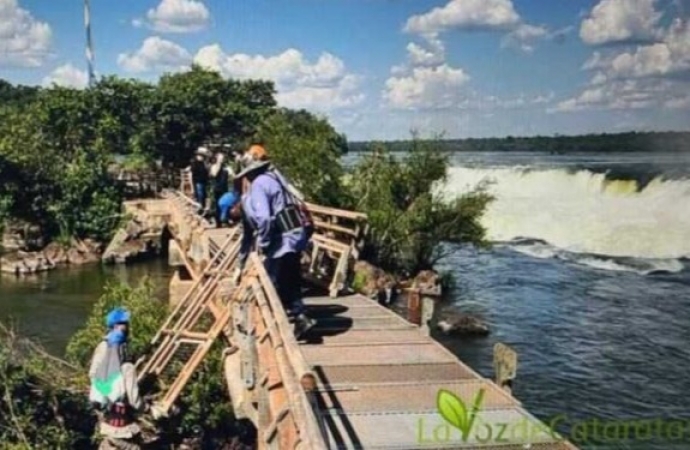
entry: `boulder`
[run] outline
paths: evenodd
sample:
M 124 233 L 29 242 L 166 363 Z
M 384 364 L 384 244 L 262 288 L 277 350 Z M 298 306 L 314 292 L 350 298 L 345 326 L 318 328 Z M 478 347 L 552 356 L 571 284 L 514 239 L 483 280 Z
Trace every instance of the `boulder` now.
M 445 334 L 459 336 L 485 336 L 489 334 L 490 330 L 487 324 L 480 319 L 474 316 L 465 314 L 461 314 L 451 318 L 442 320 L 437 323 L 437 328 Z
M 5 255 L 0 258 L 0 269 L 2 272 L 16 275 L 28 275 L 46 271 L 55 268 L 55 264 L 54 264 L 40 253 L 33 253 L 18 252 Z
M 376 296 L 383 292 L 389 292 L 395 288 L 397 281 L 394 276 L 375 266 L 365 261 L 357 261 L 354 266 L 354 274 L 353 289 L 362 294 L 368 296 Z
M 133 260 L 148 256 L 153 252 L 155 253 L 161 250 L 160 247 L 163 228 L 158 226 L 154 228 L 149 227 L 145 216 L 137 216 L 129 221 L 122 227 L 118 230 L 103 254 L 102 261 L 106 263 L 123 264 Z

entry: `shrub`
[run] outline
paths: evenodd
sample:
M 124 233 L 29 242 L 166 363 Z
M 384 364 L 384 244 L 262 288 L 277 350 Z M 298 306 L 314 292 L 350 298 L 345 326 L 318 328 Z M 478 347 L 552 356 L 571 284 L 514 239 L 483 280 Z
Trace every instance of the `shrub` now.
M 162 433 L 172 441 L 194 436 L 198 437 L 213 448 L 218 448 L 214 443 L 223 442 L 234 435 L 232 424 L 234 417 L 223 377 L 222 358 L 223 343 L 218 341 L 199 366 L 183 391 L 178 401 L 179 413 L 160 424 Z M 112 284 L 107 286 L 103 295 L 96 303 L 84 327 L 74 335 L 68 344 L 67 351 L 68 360 L 78 365 L 85 373 L 96 345 L 103 339 L 105 332 L 105 315 L 113 308 L 119 306 L 127 308 L 132 316 L 131 322 L 130 349 L 135 357 L 145 352 L 150 342 L 168 315 L 168 308 L 162 307 L 161 302 L 154 297 L 154 284 L 148 279 L 144 279 L 135 288 L 122 284 Z
M 96 421 L 95 416 L 90 412 L 85 391 L 79 388 L 79 380 L 83 380 L 78 371 L 64 362 L 50 356 L 38 346 L 27 340 L 19 338 L 11 331 L 0 324 L 0 448 L 23 450 L 43 449 L 47 450 L 60 449 L 83 449 L 92 448 L 91 439 Z
M 437 150 L 434 140 L 423 141 L 414 136 L 407 153 L 399 159 L 395 158 L 384 145 L 375 145 L 371 153 L 363 157 L 354 169 L 348 183 L 354 203 L 354 208 L 367 214 L 371 228 L 362 257 L 387 270 L 414 274 L 422 270 L 432 269 L 434 265 L 453 251 L 451 246 L 443 246 L 444 242 L 486 246 L 485 230 L 479 221 L 492 198 L 480 185 L 473 192 L 447 200 L 437 189 L 445 182 L 449 159 L 448 154 Z
M 165 320 L 168 311 L 154 295 L 154 284 L 150 279 L 144 278 L 139 285 L 132 287 L 128 285 L 116 283 L 107 285 L 104 289 L 104 293 L 96 303 L 84 327 L 71 338 L 67 346 L 66 355 L 69 361 L 82 367 L 88 367 L 93 352 L 97 344 L 105 338 L 105 317 L 110 310 L 116 307 L 125 307 L 131 314 L 130 349 L 135 356 L 142 353 Z

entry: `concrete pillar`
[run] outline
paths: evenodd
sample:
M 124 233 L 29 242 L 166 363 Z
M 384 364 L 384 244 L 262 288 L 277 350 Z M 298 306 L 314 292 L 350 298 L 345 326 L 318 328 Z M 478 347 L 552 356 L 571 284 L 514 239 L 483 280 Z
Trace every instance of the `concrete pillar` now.
M 169 287 L 169 299 L 170 305 L 174 307 L 177 303 L 181 301 L 193 286 L 194 281 L 184 266 L 178 266 L 171 279 Z
M 169 266 L 176 267 L 180 267 L 185 266 L 182 250 L 179 245 L 174 239 L 170 239 L 168 245 L 168 262 Z

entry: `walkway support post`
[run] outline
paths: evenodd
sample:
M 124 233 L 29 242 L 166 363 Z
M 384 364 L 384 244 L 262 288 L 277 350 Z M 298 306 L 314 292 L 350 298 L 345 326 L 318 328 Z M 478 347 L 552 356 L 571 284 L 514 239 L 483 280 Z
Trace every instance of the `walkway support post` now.
M 494 347 L 494 355 L 493 362 L 495 377 L 495 381 L 498 386 L 510 393 L 512 392 L 512 386 L 513 382 L 516 377 L 517 367 L 517 354 L 513 349 L 502 343 L 496 343 Z

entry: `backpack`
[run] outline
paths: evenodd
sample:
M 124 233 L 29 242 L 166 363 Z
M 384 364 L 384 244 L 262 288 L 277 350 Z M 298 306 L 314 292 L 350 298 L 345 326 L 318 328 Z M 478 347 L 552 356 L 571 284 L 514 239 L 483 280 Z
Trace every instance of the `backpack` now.
M 285 197 L 285 205 L 284 210 L 276 214 L 276 220 L 279 215 L 287 211 L 296 213 L 300 224 L 307 234 L 307 238 L 310 238 L 314 231 L 314 221 L 312 215 L 304 201 L 297 197 L 285 183 L 281 176 L 273 172 L 268 172 L 269 176 L 275 179 L 279 184 Z

